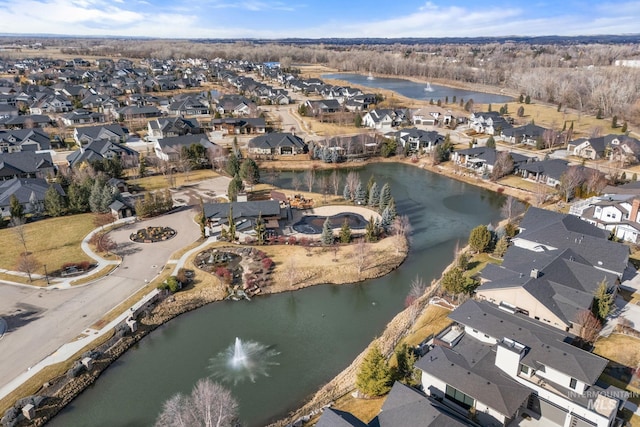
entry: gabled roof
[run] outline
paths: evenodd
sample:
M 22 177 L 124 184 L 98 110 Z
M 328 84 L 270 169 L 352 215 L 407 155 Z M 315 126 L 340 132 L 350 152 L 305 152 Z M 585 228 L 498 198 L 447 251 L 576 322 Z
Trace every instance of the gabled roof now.
M 590 385 L 594 384 L 608 363 L 606 359 L 581 349 L 570 344 L 574 337 L 568 333 L 522 315 L 509 313 L 486 301 L 468 300 L 449 315 L 451 319 L 459 323 L 473 328 L 499 340 L 506 337 L 516 341 L 528 347 L 527 358 L 543 365 L 557 370 Z
M 585 138 L 580 138 L 575 140 L 570 143 L 577 146 L 587 141 L 591 147 L 598 153 L 604 153 L 606 145 L 605 139 L 602 135 L 601 137 Z
M 414 366 L 433 376 L 509 418 L 513 417 L 518 410 L 531 394 L 531 390 L 509 377 L 495 365 L 496 353 L 492 346 L 481 342 L 465 335 L 456 345 L 453 349 L 437 346 L 423 357 Z M 474 329 L 482 330 L 479 325 L 473 325 Z M 458 307 L 452 314 L 459 311 Z
M 306 146 L 303 140 L 299 137 L 291 133 L 281 132 L 274 132 L 272 133 L 264 134 L 251 139 L 247 145 L 251 148 L 256 148 L 271 149 L 281 147 L 294 147 L 303 150 Z
M 399 382 L 395 382 L 382 407 L 379 415 L 370 422 L 369 427 L 460 427 L 473 425 L 470 421 L 448 409 L 443 405 L 432 400 L 417 390 L 407 386 Z
M 6 153 L 0 153 L 0 177 L 11 177 L 15 175 L 26 174 L 32 174 L 44 168 L 53 168 L 53 161 L 50 153 L 38 153 L 31 151 L 18 151 L 20 152 Z
M 367 427 L 367 425 L 352 414 L 332 408 L 326 408 L 315 425 L 315 427 Z
M 15 178 L 5 181 L 0 181 L 0 207 L 5 207 L 10 205 L 11 196 L 15 196 L 22 205 L 30 202 L 34 198 L 39 201 L 43 201 L 48 188 L 52 185 L 60 195 L 64 196 L 65 192 L 60 185 L 56 183 L 52 184 L 48 184 L 45 179 L 35 178 Z
M 37 142 L 40 150 L 48 150 L 51 148 L 50 143 L 50 138 L 47 132 L 40 128 L 35 128 L 31 129 L 2 130 L 0 130 L 0 140 L 16 139 L 16 145 L 20 145 L 25 141 L 29 140 Z
M 89 162 L 103 159 L 110 151 L 119 157 L 124 155 L 137 156 L 137 152 L 121 144 L 112 142 L 108 140 L 97 139 L 92 141 L 84 147 L 75 151 L 66 157 L 71 167 L 73 167 L 84 162 Z
M 629 250 L 626 246 L 607 240 L 609 232 L 581 220 L 577 217 L 569 214 L 564 214 L 531 207 L 527 211 L 520 224 L 522 232 L 515 237 L 514 242 L 519 239 L 538 243 L 548 247 L 554 247 L 561 251 L 569 248 L 589 262 L 594 267 L 610 270 L 622 275 L 628 263 Z
M 99 137 L 106 132 L 114 135 L 120 138 L 124 138 L 126 134 L 126 129 L 121 126 L 117 124 L 109 124 L 107 125 L 91 126 L 79 127 L 75 128 L 75 133 L 78 139 L 80 139 L 85 136 L 93 140 L 101 138 Z
M 205 134 L 188 134 L 179 136 L 164 138 L 158 140 L 157 143 L 163 152 L 167 153 L 168 151 L 182 149 L 180 148 L 184 146 L 188 147 L 194 144 L 199 144 L 206 148 L 215 145 L 209 141 Z
M 548 160 L 535 161 L 522 165 L 521 169 L 534 173 L 542 174 L 557 180 L 559 180 L 566 171 L 568 167 L 568 162 L 564 160 L 560 159 L 546 159 Z
M 506 136 L 515 137 L 519 137 L 523 136 L 536 138 L 537 137 L 541 137 L 547 129 L 543 127 L 530 123 L 523 126 L 519 127 L 504 129 L 502 133 Z
M 233 210 L 233 218 L 256 218 L 260 215 L 264 216 L 274 216 L 280 214 L 280 203 L 276 200 L 265 200 L 261 201 L 234 202 L 228 203 L 204 203 L 204 213 L 207 218 L 227 218 L 231 207 Z

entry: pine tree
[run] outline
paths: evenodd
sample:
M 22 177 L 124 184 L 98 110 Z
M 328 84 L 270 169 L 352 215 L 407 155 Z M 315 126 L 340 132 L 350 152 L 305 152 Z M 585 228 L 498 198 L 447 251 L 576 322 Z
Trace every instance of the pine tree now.
M 339 238 L 340 236 L 340 242 L 344 244 L 346 244 L 350 243 L 351 239 L 351 229 L 347 220 L 345 219 L 341 228 Z
M 501 258 L 504 257 L 505 254 L 508 248 L 508 241 L 506 235 L 500 238 L 496 244 L 494 251 L 494 255 Z
M 145 176 L 147 171 L 146 158 L 143 156 L 141 156 L 139 161 L 138 170 L 138 174 L 141 178 Z
M 611 126 L 613 129 L 617 128 L 618 124 L 618 119 L 617 115 L 615 115 L 612 117 L 612 121 Z
M 491 233 L 485 225 L 479 225 L 473 229 L 470 233 L 469 242 L 471 249 L 478 253 L 486 251 L 488 249 L 491 242 Z
M 393 223 L 397 215 L 397 212 L 395 206 L 395 202 L 393 198 L 392 198 L 387 206 L 384 210 L 381 216 L 381 222 L 380 226 L 387 232 L 390 230 Z
M 415 367 L 416 357 L 411 348 L 405 343 L 395 350 L 397 365 L 392 373 L 393 380 L 399 381 L 411 387 L 414 383 L 416 378 L 416 371 Z
M 235 220 L 233 214 L 233 205 L 230 205 L 229 210 L 227 221 L 228 221 L 228 225 L 227 236 L 228 240 L 232 242 L 236 240 L 236 225 Z
M 97 213 L 101 212 L 102 190 L 103 186 L 97 179 L 91 188 L 91 192 L 89 198 L 89 204 L 91 212 Z
M 349 188 L 348 184 L 345 184 L 343 192 L 343 198 L 348 201 L 353 199 L 350 191 Z
M 622 133 L 626 133 L 627 131 L 627 126 L 628 126 L 626 121 L 624 121 L 622 127 L 621 126 L 621 131 Z
M 374 182 L 370 188 L 368 198 L 368 205 L 371 206 L 377 206 L 379 205 L 380 197 L 380 192 L 379 190 L 376 182 Z
M 525 104 L 530 104 L 531 100 L 530 96 L 528 95 L 526 95 L 525 99 L 524 103 L 525 101 Z
M 494 148 L 495 150 L 496 144 L 495 140 L 493 136 L 491 136 L 487 139 L 486 143 L 486 147 L 489 148 Z
M 13 193 L 10 197 L 10 215 L 12 220 L 22 220 L 24 216 L 24 209 L 18 198 Z
M 259 168 L 255 161 L 250 158 L 246 158 L 242 163 L 240 167 L 239 174 L 242 179 L 247 182 L 251 184 L 257 184 L 260 179 L 260 175 Z
M 47 190 L 45 194 L 44 204 L 44 208 L 47 215 L 54 217 L 59 216 L 63 214 L 65 210 L 64 199 L 59 193 L 53 185 L 50 185 Z
M 229 201 L 233 202 L 237 201 L 237 195 L 242 191 L 243 187 L 242 181 L 237 173 L 229 183 L 228 188 L 228 195 Z
M 233 177 L 234 176 L 239 173 L 240 169 L 240 165 L 238 157 L 233 153 L 231 153 L 228 157 L 227 163 L 225 168 L 228 174 Z
M 368 195 L 370 192 L 371 188 L 375 182 L 375 179 L 373 175 L 371 175 L 367 183 L 366 194 Z
M 388 205 L 391 200 L 391 194 L 390 185 L 387 183 L 385 183 L 382 188 L 380 192 L 380 197 L 379 204 L 378 208 L 380 212 L 384 211 L 384 210 Z
M 321 235 L 321 241 L 322 245 L 327 246 L 333 244 L 334 239 L 330 221 L 327 217 L 324 223 L 323 222 L 323 227 Z
M 361 205 L 366 203 L 366 198 L 367 194 L 361 183 L 359 182 L 356 188 L 355 197 L 355 203 Z
M 365 241 L 368 242 L 375 242 L 377 239 L 377 228 L 373 216 L 371 216 L 365 228 Z
M 258 245 L 262 245 L 265 243 L 266 233 L 266 225 L 263 219 L 262 220 L 261 212 L 260 212 L 255 224 L 254 229 L 255 233 L 256 231 L 257 243 Z
M 594 297 L 594 302 L 593 306 L 594 310 L 594 313 L 599 320 L 604 321 L 611 312 L 613 308 L 614 302 L 614 298 L 613 294 L 609 291 L 607 279 L 603 279 L 598 285 Z
M 111 186 L 104 186 L 100 193 L 99 212 L 103 213 L 109 211 L 109 206 L 113 201 L 115 199 L 116 193 L 113 192 Z
M 381 396 L 389 392 L 391 388 L 392 378 L 391 372 L 389 367 L 377 344 L 376 343 L 366 355 L 357 373 L 356 380 L 356 386 L 360 392 L 367 396 Z

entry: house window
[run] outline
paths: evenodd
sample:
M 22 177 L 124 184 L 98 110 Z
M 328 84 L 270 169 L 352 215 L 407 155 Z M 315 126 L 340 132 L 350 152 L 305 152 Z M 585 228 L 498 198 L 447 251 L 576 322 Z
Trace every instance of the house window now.
M 523 364 L 520 364 L 520 373 L 524 374 L 525 375 L 529 375 L 530 369 L 529 367 Z
M 468 409 L 474 406 L 475 400 L 471 397 L 467 395 L 453 387 L 446 385 L 445 397 L 463 407 L 466 409 Z
M 571 378 L 569 387 L 574 390 L 576 389 L 577 384 L 577 380 L 575 378 Z

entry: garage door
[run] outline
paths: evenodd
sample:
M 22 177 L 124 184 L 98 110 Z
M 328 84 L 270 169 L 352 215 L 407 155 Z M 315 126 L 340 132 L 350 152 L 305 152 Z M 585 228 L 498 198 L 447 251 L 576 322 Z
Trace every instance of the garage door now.
M 569 425 L 572 427 L 593 427 L 597 425 L 581 417 L 572 414 L 571 418 L 571 422 Z
M 532 395 L 528 403 L 527 407 L 531 410 L 540 414 L 540 416 L 561 426 L 563 426 L 568 412 L 564 409 L 552 403 L 538 397 L 539 396 Z

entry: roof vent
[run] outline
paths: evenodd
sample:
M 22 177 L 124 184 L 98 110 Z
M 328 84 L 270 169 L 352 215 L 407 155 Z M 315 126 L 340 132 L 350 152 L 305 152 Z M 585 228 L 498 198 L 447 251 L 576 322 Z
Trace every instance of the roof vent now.
M 530 273 L 530 277 L 532 278 L 536 278 L 540 277 L 540 273 L 538 269 L 532 269 Z

